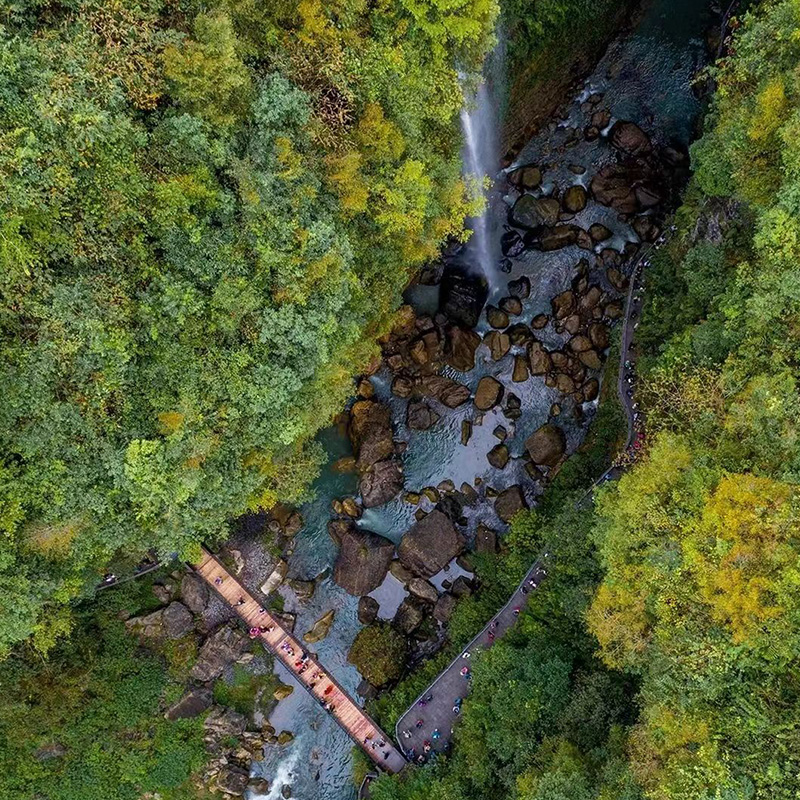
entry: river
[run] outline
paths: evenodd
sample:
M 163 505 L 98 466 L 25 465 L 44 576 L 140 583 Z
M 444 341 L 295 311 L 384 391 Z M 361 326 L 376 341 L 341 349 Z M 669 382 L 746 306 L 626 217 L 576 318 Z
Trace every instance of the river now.
M 516 164 L 547 164 L 542 191 L 554 185 L 585 184 L 613 156 L 606 140 L 585 141 L 582 136 L 571 146 L 572 128 L 585 125 L 586 99 L 594 93 L 604 93 L 603 105 L 615 118 L 635 121 L 658 143 L 677 142 L 685 147 L 693 136 L 701 106 L 690 86 L 706 55 L 703 39 L 709 5 L 702 0 L 651 0 L 630 34 L 613 43 L 568 108 L 568 113 L 550 123 L 522 149 Z M 405 488 L 416 491 L 449 478 L 458 486 L 479 476 L 498 490 L 518 482 L 530 486 L 522 460 L 513 460 L 501 473 L 488 465 L 485 454 L 498 442 L 491 431 L 501 423 L 513 433 L 508 442 L 512 456 L 520 456 L 525 438 L 548 418 L 552 404 L 561 400 L 561 394 L 536 377 L 511 388 L 522 400 L 523 415 L 514 423 L 504 418 L 499 409 L 489 412 L 465 448 L 460 442 L 462 420 L 474 413 L 471 402 L 447 414 L 428 432 L 409 431 L 405 424 L 405 402 L 389 392 L 390 377 L 385 367 L 372 378 L 377 398 L 392 405 L 397 438 L 409 443 L 404 456 Z M 270 750 L 255 771 L 273 784 L 268 800 L 277 800 L 284 785 L 292 786 L 291 796 L 305 800 L 349 800 L 357 794 L 351 778 L 351 741 L 308 695 L 299 689 L 278 704 L 269 721 L 279 730 L 291 730 L 296 738 L 286 748 Z M 282 587 L 286 610 L 296 612 L 298 635 L 331 608 L 337 613 L 329 636 L 314 647 L 322 660 L 347 689 L 354 691 L 361 678 L 355 668 L 346 662 L 347 651 L 359 628 L 356 614 L 358 601 L 324 577 L 311 600 L 299 604 L 290 589 Z M 326 468 L 315 484 L 316 499 L 300 509 L 305 521 L 290 562 L 290 576 L 309 579 L 330 568 L 338 552 L 327 532 L 332 499 L 357 494 L 357 478 Z M 550 298 L 569 287 L 576 261 L 587 254 L 573 246 L 547 253 L 528 250 L 510 261 L 511 273 L 501 272 L 489 258 L 490 303 L 498 303 L 509 279 L 527 275 L 533 285 L 520 319 L 528 321 L 537 314 L 550 312 Z M 397 542 L 414 521 L 415 507 L 399 498 L 383 507 L 367 510 L 359 524 Z M 637 238 L 628 224 L 619 220 L 616 212 L 592 202 L 573 220 L 583 227 L 599 221 L 614 233 L 603 246 L 620 249 Z M 374 595 L 381 604 L 380 616 L 390 620 L 404 595 L 403 586 L 390 575 Z M 499 237 L 507 211 L 505 181 L 499 180 L 500 191 L 491 196 L 484 229 Z M 558 423 L 565 429 L 568 453 L 580 444 L 593 412 L 588 403 L 582 421 L 563 414 Z M 348 441 L 333 427 L 319 435 L 332 463 L 350 451 Z M 475 369 L 467 375 L 450 374 L 474 390 L 480 377 L 498 370 L 481 346 Z M 415 287 L 409 291 L 406 300 L 420 310 L 431 310 L 438 304 L 437 287 Z M 481 519 L 497 526 L 490 503 L 482 502 L 468 513 L 470 532 Z M 543 330 L 541 338 L 548 346 L 558 347 L 564 339 Z M 489 330 L 483 318 L 477 330 Z M 537 489 L 528 489 L 532 501 Z M 579 166 L 587 171 L 576 175 Z

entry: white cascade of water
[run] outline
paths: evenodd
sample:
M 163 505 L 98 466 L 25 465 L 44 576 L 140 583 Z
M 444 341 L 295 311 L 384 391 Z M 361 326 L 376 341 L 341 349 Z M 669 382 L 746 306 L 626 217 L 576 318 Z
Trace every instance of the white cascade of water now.
M 487 192 L 483 184 L 487 175 L 492 176 L 497 166 L 494 129 L 493 109 L 490 102 L 486 82 L 481 82 L 473 102 L 461 110 L 461 123 L 464 136 L 464 171 L 473 180 L 480 184 L 484 200 Z M 469 224 L 473 231 L 468 247 L 468 254 L 488 280 L 493 271 L 494 260 L 490 237 L 490 230 L 488 209 L 479 216 L 470 220 Z

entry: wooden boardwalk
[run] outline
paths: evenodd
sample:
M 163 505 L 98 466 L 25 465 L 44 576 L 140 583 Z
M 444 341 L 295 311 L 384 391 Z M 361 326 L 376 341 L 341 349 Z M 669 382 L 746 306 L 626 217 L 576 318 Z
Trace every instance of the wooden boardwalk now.
M 252 637 L 260 639 L 271 653 L 282 662 L 299 683 L 310 692 L 371 759 L 379 767 L 391 773 L 398 773 L 408 762 L 392 741 L 307 650 L 305 645 L 288 632 L 282 625 L 211 553 L 204 549 L 202 559 L 192 567 L 225 602 L 229 604 L 246 625 Z

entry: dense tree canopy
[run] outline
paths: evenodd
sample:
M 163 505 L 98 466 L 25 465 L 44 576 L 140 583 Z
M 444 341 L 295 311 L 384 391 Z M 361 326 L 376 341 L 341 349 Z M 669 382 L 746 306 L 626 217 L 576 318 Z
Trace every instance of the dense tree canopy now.
M 32 648 L 19 649 L 4 662 L 0 682 L 0 795 L 4 798 L 46 798 L 53 800 L 136 800 L 149 792 L 169 800 L 187 800 L 198 796 L 191 779 L 206 761 L 202 719 L 165 720 L 164 705 L 179 698 L 186 675 L 168 674 L 162 659 L 152 651 L 142 649 L 117 617 L 122 609 L 156 603 L 148 585 L 105 594 L 99 601 L 77 608 L 74 633 L 54 646 L 45 662 Z
M 458 73 L 473 74 L 487 49 L 497 8 L 495 0 L 393 0 L 373 4 L 358 0 L 214 0 L 210 2 L 149 0 L 15 0 L 0 9 L 0 379 L 0 592 L 0 654 L 32 632 L 43 650 L 70 624 L 62 606 L 95 580 L 113 554 L 180 553 L 187 556 L 202 538 L 219 535 L 232 515 L 301 497 L 321 458 L 309 439 L 341 407 L 352 375 L 374 354 L 372 341 L 386 324 L 412 269 L 434 255 L 446 236 L 461 235 L 461 222 L 474 203 L 460 176 L 459 141 L 454 124 L 463 99 Z
M 749 17 L 735 43 L 735 53 L 716 69 L 718 88 L 706 135 L 693 148 L 696 181 L 681 213 L 685 225 L 681 238 L 655 263 L 657 283 L 669 292 L 656 297 L 641 322 L 651 361 L 646 380 L 653 443 L 647 459 L 602 500 L 596 535 L 607 572 L 588 617 L 606 663 L 640 675 L 642 713 L 631 735 L 631 766 L 648 795 L 655 798 L 704 797 L 790 798 L 799 790 L 797 657 L 800 650 L 800 608 L 796 589 L 800 580 L 800 438 L 798 434 L 798 300 L 800 245 L 797 115 L 800 14 L 796 1 L 767 2 Z M 666 304 L 684 311 L 676 317 L 663 314 Z

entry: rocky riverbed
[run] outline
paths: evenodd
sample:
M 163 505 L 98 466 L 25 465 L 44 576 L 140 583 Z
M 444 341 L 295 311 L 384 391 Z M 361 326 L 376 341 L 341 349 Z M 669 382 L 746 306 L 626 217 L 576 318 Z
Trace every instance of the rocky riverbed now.
M 316 485 L 317 499 L 300 509 L 281 508 L 242 520 L 222 555 L 247 585 L 262 591 L 348 690 L 370 697 L 377 691 L 347 658 L 358 631 L 370 631 L 408 666 L 438 650 L 447 634 L 447 623 L 459 599 L 477 590 L 469 554 L 497 551 L 514 513 L 533 504 L 564 460 L 578 447 L 593 416 L 615 324 L 622 316 L 628 261 L 641 245 L 658 237 L 662 211 L 674 201 L 674 188 L 684 182 L 688 166 L 685 150 L 699 106 L 690 82 L 704 55 L 702 3 L 654 1 L 633 35 L 613 45 L 590 79 L 556 118 L 496 178 L 488 207 L 498 260 L 488 275 L 474 270 L 468 247 L 424 269 L 410 290 L 393 332 L 382 341 L 382 361 L 359 380 L 353 403 L 321 438 L 331 461 Z M 355 794 L 350 779 L 350 741 L 304 692 L 283 689 L 242 722 L 219 704 L 212 708 L 208 746 L 217 754 L 208 781 L 232 795 L 250 790 L 255 796 L 342 799 Z M 271 668 L 229 625 L 230 614 L 215 598 L 193 599 L 190 578 L 164 595 L 160 617 L 130 623 L 145 636 L 171 636 L 177 626 L 196 638 L 199 649 L 183 703 L 192 711 L 209 701 L 210 682 L 231 676 L 235 666 L 254 672 Z M 240 742 L 235 749 L 220 744 L 231 736 Z M 379 683 L 382 671 L 361 669 Z

